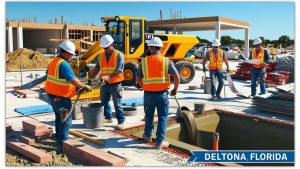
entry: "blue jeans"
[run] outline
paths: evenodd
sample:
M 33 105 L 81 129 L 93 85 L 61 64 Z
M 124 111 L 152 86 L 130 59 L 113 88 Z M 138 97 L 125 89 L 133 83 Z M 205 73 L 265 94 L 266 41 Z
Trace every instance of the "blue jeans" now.
M 104 105 L 104 115 L 106 119 L 111 119 L 112 117 L 112 113 L 110 104 L 109 104 L 111 96 L 112 96 L 115 109 L 116 113 L 116 117 L 118 121 L 118 123 L 124 122 L 125 120 L 125 116 L 124 112 L 122 108 L 122 95 L 121 97 L 122 88 L 121 83 L 111 84 L 106 83 L 106 84 L 101 87 L 100 95 L 101 99 L 101 101 Z
M 259 77 L 260 87 L 261 94 L 266 94 L 265 76 L 265 68 L 252 68 L 251 73 L 251 95 L 254 96 L 256 95 L 256 83 L 257 77 Z
M 214 96 L 216 95 L 220 95 L 222 89 L 224 85 L 223 78 L 223 72 L 218 70 L 210 70 L 210 74 L 211 86 L 211 95 Z M 215 76 L 217 77 L 218 81 L 218 87 L 216 92 L 215 82 L 214 84 L 215 80 Z
M 158 119 L 158 123 L 156 135 L 156 143 L 158 144 L 162 143 L 165 137 L 168 115 L 169 111 L 169 107 L 168 95 L 167 91 L 157 92 L 146 92 L 145 90 L 144 95 L 144 101 L 145 121 L 145 127 L 144 132 L 145 136 L 150 137 L 152 134 L 153 124 L 154 118 L 155 106 L 157 109 Z
M 72 116 L 69 116 L 67 120 L 63 123 L 61 123 L 61 114 L 60 110 L 63 109 L 67 109 L 68 113 L 70 111 L 72 104 L 71 99 L 57 96 L 49 95 L 52 107 L 55 113 L 55 119 L 56 143 L 57 145 L 62 147 L 64 140 L 65 142 L 68 138 L 68 136 L 69 130 L 72 124 Z

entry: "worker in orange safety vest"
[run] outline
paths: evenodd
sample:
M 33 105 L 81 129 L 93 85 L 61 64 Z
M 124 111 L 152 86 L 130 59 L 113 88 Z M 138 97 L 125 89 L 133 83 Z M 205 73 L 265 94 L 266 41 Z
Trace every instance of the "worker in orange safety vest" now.
M 70 60 L 75 53 L 75 47 L 74 43 L 68 40 L 64 40 L 59 46 L 59 56 L 52 60 L 48 67 L 47 72 L 47 77 L 45 85 L 45 89 L 50 99 L 51 104 L 53 109 L 55 113 L 55 119 L 56 141 L 56 146 L 58 149 L 62 149 L 63 141 L 67 140 L 70 127 L 72 124 L 72 119 L 70 115 L 67 120 L 62 123 L 61 114 L 63 112 L 69 112 L 72 106 L 71 98 L 76 95 L 76 87 L 81 88 L 85 91 L 91 92 L 93 88 L 88 85 L 83 84 L 75 75 L 69 64 Z
M 157 108 L 158 122 L 157 130 L 156 135 L 156 143 L 155 148 L 159 149 L 163 147 L 166 147 L 170 144 L 166 141 L 164 141 L 166 130 L 168 116 L 169 110 L 168 91 L 170 84 L 170 73 L 174 80 L 174 87 L 171 92 L 171 96 L 176 95 L 180 81 L 179 75 L 172 61 L 168 58 L 161 55 L 161 51 L 163 44 L 159 37 L 153 37 L 148 44 L 150 51 L 151 55 L 143 58 L 138 68 L 137 73 L 136 80 L 139 86 L 141 86 L 144 90 L 144 100 L 145 122 L 145 127 L 143 137 L 144 141 L 147 142 L 151 141 L 155 108 Z

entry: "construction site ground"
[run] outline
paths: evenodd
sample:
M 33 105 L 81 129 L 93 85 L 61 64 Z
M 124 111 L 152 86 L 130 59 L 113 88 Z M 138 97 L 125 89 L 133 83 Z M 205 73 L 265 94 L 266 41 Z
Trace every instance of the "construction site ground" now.
M 92 146 L 105 151 L 110 151 L 125 157 L 129 160 L 125 166 L 197 166 L 202 164 L 186 163 L 187 159 L 178 155 L 162 150 L 157 150 L 151 145 L 145 144 L 141 141 L 125 137 L 113 131 L 118 123 L 114 115 L 113 123 L 105 124 L 102 128 L 96 129 L 87 129 L 84 127 L 83 120 L 74 120 L 71 129 L 78 129 L 97 136 L 97 139 L 103 140 L 105 143 L 102 147 L 87 141 L 83 141 Z M 209 102 L 210 94 L 204 94 L 204 90 L 199 88 L 202 83 L 202 79 L 203 73 L 201 64 L 195 64 L 196 70 L 196 74 L 194 80 L 188 84 L 181 84 L 178 91 L 177 97 L 180 104 L 187 107 L 191 110 L 194 110 L 194 103 L 206 103 L 205 110 L 218 109 L 239 113 L 244 113 L 263 116 L 265 117 L 288 121 L 295 121 L 292 117 L 282 116 L 284 115 L 261 113 L 251 107 L 251 99 L 238 97 L 237 95 L 231 92 L 228 86 L 225 85 L 226 99 L 224 95 L 224 87 L 221 93 L 223 99 Z M 48 103 L 38 98 L 19 98 L 13 94 L 13 89 L 6 89 L 6 124 L 11 124 L 13 129 L 22 128 L 22 121 L 28 119 L 35 119 L 43 123 L 54 126 L 55 113 L 40 114 L 28 116 L 24 116 L 14 111 L 16 107 L 32 106 L 48 104 Z M 43 164 L 58 166 L 84 165 L 83 163 L 71 157 L 57 153 L 54 147 L 53 141 L 49 140 L 46 145 L 41 142 L 36 146 L 49 152 L 53 155 L 54 159 L 50 164 Z M 6 149 L 6 165 L 10 166 L 41 165 L 11 150 Z M 126 116 L 125 128 L 131 127 L 144 124 L 144 111 L 143 106 L 137 106 L 138 114 L 134 116 Z M 6 87 L 20 85 L 20 72 L 6 72 Z M 234 83 L 239 92 L 245 95 L 250 95 L 250 81 L 246 81 L 234 80 Z M 129 87 L 124 90 L 123 97 L 128 98 L 143 96 L 143 92 L 133 87 Z M 28 77 L 30 74 L 42 76 L 45 74 L 45 70 L 33 70 L 22 72 L 23 82 L 24 83 L 34 80 Z M 170 117 L 175 116 L 178 107 L 173 97 L 169 97 L 169 113 Z M 239 62 L 237 61 L 229 61 L 230 70 L 235 70 Z M 189 86 L 198 86 L 198 90 L 189 90 Z M 79 139 L 71 135 L 70 135 L 70 139 Z M 260 91 L 259 86 L 256 91 Z M 173 85 L 170 86 L 172 90 Z M 111 103 L 113 109 L 112 100 Z

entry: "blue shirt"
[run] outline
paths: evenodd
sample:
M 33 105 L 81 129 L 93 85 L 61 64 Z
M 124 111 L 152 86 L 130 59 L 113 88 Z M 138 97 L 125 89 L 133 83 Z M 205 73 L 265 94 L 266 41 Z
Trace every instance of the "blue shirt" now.
M 267 50 L 265 48 L 264 51 L 264 62 L 267 63 L 270 61 L 270 56 Z M 252 59 L 252 51 L 256 49 L 254 49 L 250 52 L 249 59 Z M 257 54 L 258 54 L 257 50 L 256 53 Z
M 121 71 L 119 72 L 123 72 L 124 68 L 124 57 L 123 53 L 119 52 L 117 57 L 118 57 L 117 61 L 117 65 L 116 70 Z M 106 59 L 108 62 L 111 56 L 111 54 L 106 54 Z M 96 68 L 100 68 L 99 61 L 98 59 L 96 66 Z
M 76 77 L 72 69 L 71 68 L 70 64 L 67 62 L 65 61 L 61 63 L 59 67 L 59 78 L 66 79 L 68 81 L 72 80 L 72 79 L 76 78 Z
M 168 73 L 172 75 L 179 73 L 178 72 L 174 65 L 172 61 L 170 59 L 169 64 Z M 142 63 L 140 63 L 138 68 L 137 71 L 137 77 L 143 78 L 141 77 L 143 77 L 142 68 Z

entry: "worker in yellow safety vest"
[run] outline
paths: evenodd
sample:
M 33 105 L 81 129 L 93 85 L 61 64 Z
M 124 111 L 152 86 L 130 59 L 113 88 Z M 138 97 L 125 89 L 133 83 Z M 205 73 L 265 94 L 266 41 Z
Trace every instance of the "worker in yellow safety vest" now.
M 156 148 L 159 149 L 163 147 L 167 147 L 169 144 L 168 142 L 164 141 L 166 130 L 168 116 L 169 110 L 168 91 L 170 84 L 170 73 L 174 80 L 174 87 L 171 92 L 171 96 L 176 95 L 180 81 L 179 75 L 172 61 L 168 58 L 161 55 L 161 51 L 163 44 L 159 37 L 153 37 L 148 44 L 150 51 L 151 55 L 143 58 L 138 68 L 137 73 L 136 80 L 139 86 L 141 86 L 144 90 L 144 100 L 145 122 L 145 127 L 143 137 L 144 141 L 147 142 L 151 141 L 155 108 L 157 108 L 158 122 L 157 130 L 156 135 Z
M 204 59 L 203 60 L 203 70 L 204 74 L 206 73 L 206 69 L 205 65 L 207 60 L 209 60 L 209 70 L 210 74 L 211 92 L 211 99 L 212 101 L 216 100 L 216 98 L 220 99 L 222 98 L 220 95 L 222 89 L 224 85 L 223 78 L 223 71 L 222 73 L 223 65 L 223 61 L 224 61 L 227 67 L 227 74 L 229 71 L 229 65 L 226 57 L 222 49 L 218 49 L 221 44 L 219 40 L 218 39 L 214 39 L 212 42 L 212 46 L 213 48 L 208 51 Z M 215 81 L 215 77 L 219 78 L 218 79 L 218 87 L 216 92 Z
M 47 77 L 45 87 L 45 89 L 50 99 L 51 104 L 53 109 L 55 113 L 55 119 L 56 141 L 56 148 L 61 149 L 64 141 L 68 139 L 68 135 L 70 127 L 72 123 L 72 119 L 70 115 L 67 120 L 62 123 L 61 114 L 63 112 L 69 112 L 72 106 L 71 98 L 76 95 L 76 87 L 81 88 L 85 91 L 92 91 L 92 88 L 88 85 L 83 84 L 75 75 L 69 64 L 70 60 L 75 53 L 75 47 L 74 43 L 68 40 L 64 40 L 59 46 L 59 56 L 52 60 L 48 67 L 47 72 Z
M 256 94 L 256 83 L 257 77 L 259 77 L 260 89 L 261 93 L 259 94 L 266 94 L 266 86 L 265 82 L 266 78 L 266 71 L 265 66 L 270 60 L 270 56 L 267 50 L 265 49 L 261 46 L 262 42 L 263 41 L 259 38 L 256 38 L 253 43 L 253 45 L 256 47 L 250 52 L 249 59 L 251 59 L 259 61 L 259 64 L 253 64 L 253 66 L 251 72 L 251 98 L 255 96 Z
M 123 73 L 124 67 L 124 58 L 123 53 L 114 48 L 114 39 L 109 35 L 103 35 L 100 39 L 100 45 L 105 51 L 98 56 L 98 61 L 91 76 L 91 79 L 94 79 L 100 70 L 100 75 L 101 83 L 105 83 L 102 85 L 100 95 L 101 101 L 104 105 L 104 114 L 105 118 L 103 119 L 104 123 L 112 123 L 112 113 L 110 104 L 109 104 L 111 96 L 112 96 L 116 114 L 116 116 L 118 123 L 116 129 L 123 129 L 124 127 L 125 116 L 124 112 L 122 108 L 122 85 L 121 83 L 124 79 Z

